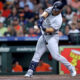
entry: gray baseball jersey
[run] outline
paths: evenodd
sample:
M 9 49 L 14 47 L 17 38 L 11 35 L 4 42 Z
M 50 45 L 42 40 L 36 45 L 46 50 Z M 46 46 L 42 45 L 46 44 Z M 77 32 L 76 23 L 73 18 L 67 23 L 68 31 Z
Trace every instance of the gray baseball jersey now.
M 48 12 L 49 16 L 44 20 L 43 25 L 44 28 L 51 27 L 52 27 L 56 30 L 59 30 L 60 26 L 61 28 L 62 22 L 62 17 L 61 12 L 59 15 L 55 16 L 52 15 L 52 8 L 54 7 L 50 7 L 48 8 L 44 11 Z

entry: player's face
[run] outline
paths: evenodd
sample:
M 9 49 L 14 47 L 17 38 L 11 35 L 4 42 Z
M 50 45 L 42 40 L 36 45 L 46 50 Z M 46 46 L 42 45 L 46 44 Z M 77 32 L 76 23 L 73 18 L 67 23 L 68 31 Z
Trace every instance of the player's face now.
M 53 9 L 52 14 L 55 16 L 61 13 L 61 9 L 60 11 L 56 11 L 54 10 Z

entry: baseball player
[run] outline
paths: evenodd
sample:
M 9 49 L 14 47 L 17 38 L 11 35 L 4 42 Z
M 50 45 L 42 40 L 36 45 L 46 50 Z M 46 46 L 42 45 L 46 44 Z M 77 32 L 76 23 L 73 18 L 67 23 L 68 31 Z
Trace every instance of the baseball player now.
M 72 76 L 76 76 L 76 72 L 75 67 L 71 65 L 68 61 L 69 60 L 67 60 L 62 56 L 59 54 L 58 46 L 59 38 L 58 32 L 62 24 L 62 17 L 61 12 L 64 6 L 63 6 L 62 2 L 58 1 L 56 2 L 55 2 L 53 6 L 46 9 L 41 16 L 38 22 L 38 27 L 41 28 L 42 34 L 37 43 L 36 50 L 31 62 L 28 70 L 26 74 L 25 73 L 25 77 L 31 77 L 33 75 L 33 71 L 35 71 L 36 67 L 37 66 L 39 61 L 41 57 L 47 49 L 48 49 L 54 59 L 61 62 L 62 63 L 68 68 L 71 73 Z

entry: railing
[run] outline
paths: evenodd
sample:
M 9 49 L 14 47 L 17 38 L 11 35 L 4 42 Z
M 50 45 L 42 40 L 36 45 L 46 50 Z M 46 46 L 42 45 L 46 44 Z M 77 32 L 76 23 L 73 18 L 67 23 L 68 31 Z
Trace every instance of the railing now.
M 38 37 L 0 37 L 0 41 L 37 41 L 39 39 L 39 35 Z M 68 40 L 68 37 L 66 36 L 62 36 L 61 35 L 60 40 Z
M 69 41 L 74 44 L 80 44 L 80 33 L 73 33 L 69 34 Z

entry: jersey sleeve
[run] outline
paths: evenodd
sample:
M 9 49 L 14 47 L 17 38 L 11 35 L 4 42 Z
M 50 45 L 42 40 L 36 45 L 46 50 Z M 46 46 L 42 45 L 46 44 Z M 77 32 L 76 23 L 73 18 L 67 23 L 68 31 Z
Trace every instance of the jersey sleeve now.
M 49 15 L 52 11 L 52 8 L 54 7 L 50 7 L 44 10 L 46 11 L 43 12 L 48 12 Z

